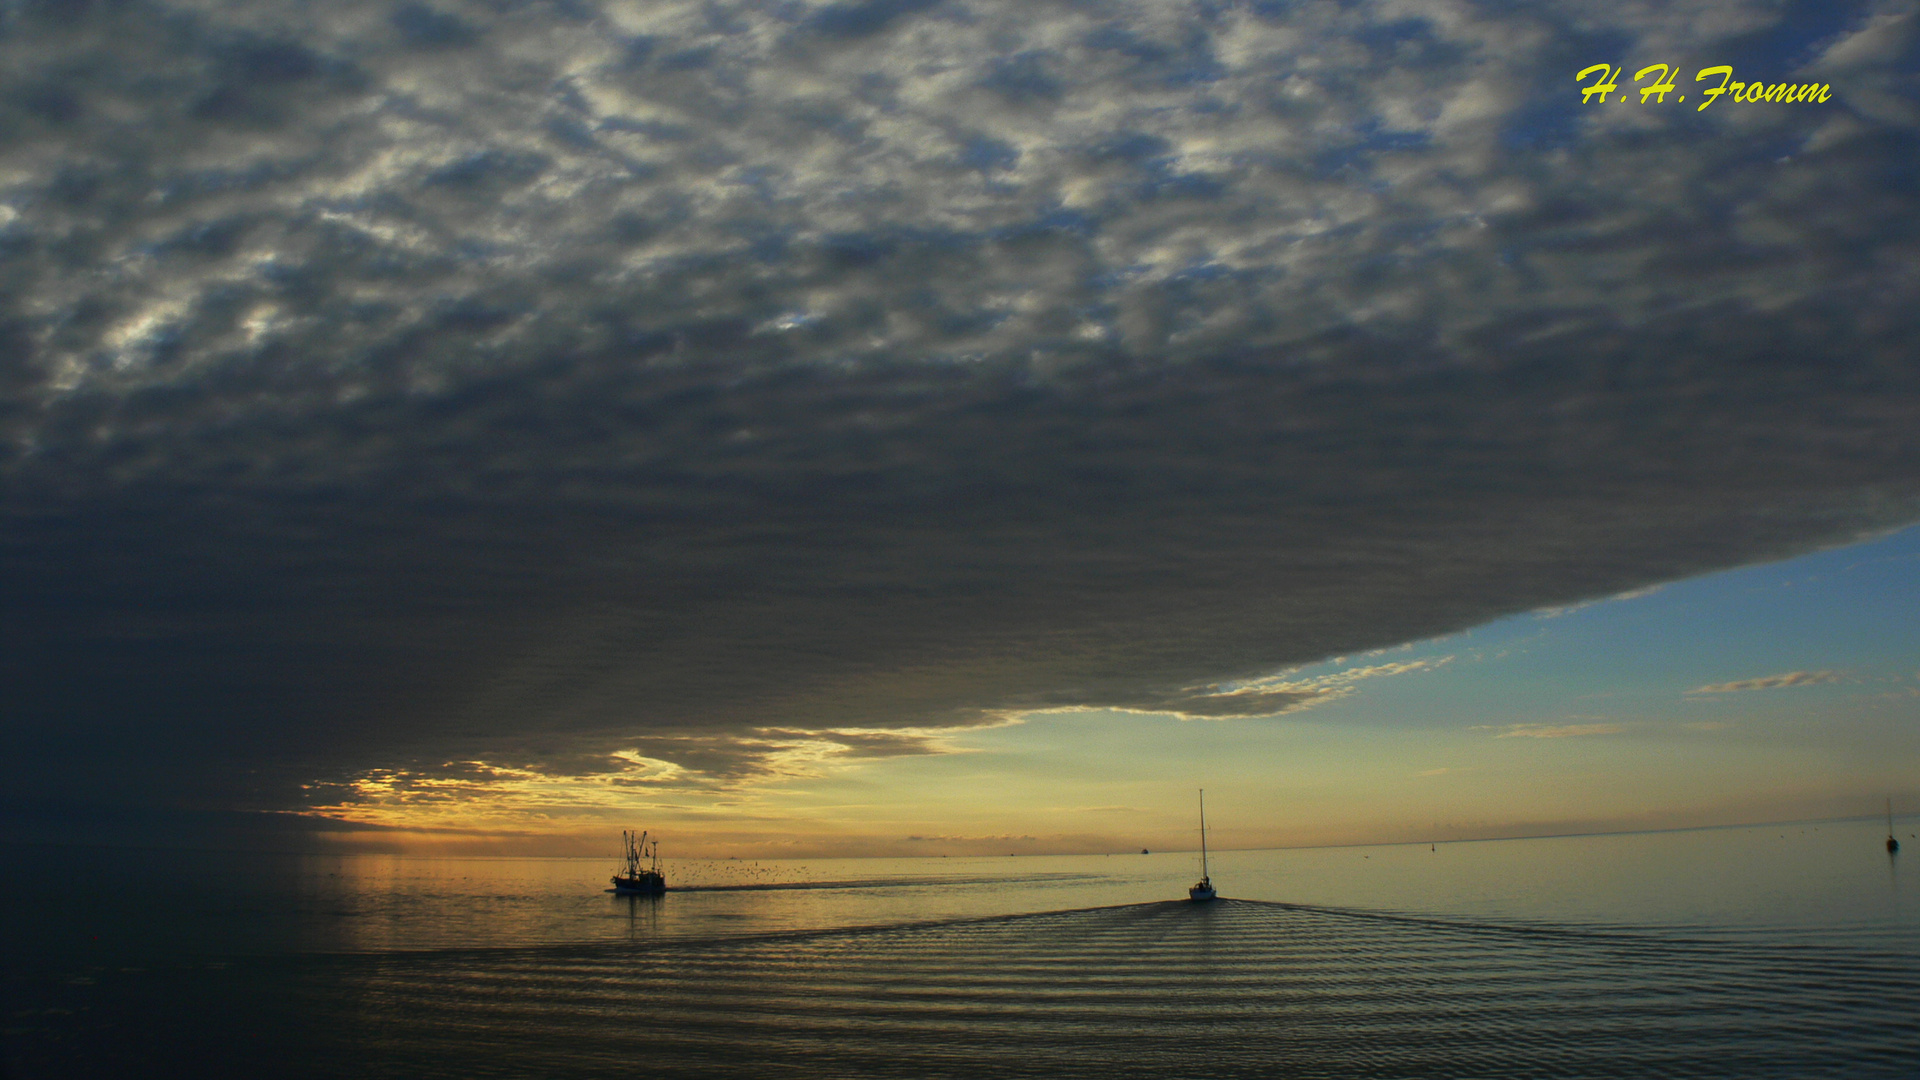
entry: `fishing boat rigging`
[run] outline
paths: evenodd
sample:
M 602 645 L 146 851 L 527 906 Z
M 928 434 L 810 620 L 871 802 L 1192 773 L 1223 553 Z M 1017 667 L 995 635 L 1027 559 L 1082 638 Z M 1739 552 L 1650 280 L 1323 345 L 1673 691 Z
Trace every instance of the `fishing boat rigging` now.
M 658 840 L 650 841 L 645 830 L 638 833 L 623 830 L 622 836 L 625 847 L 625 866 L 623 871 L 612 878 L 613 893 L 629 895 L 660 895 L 666 891 L 665 879 L 659 868 Z

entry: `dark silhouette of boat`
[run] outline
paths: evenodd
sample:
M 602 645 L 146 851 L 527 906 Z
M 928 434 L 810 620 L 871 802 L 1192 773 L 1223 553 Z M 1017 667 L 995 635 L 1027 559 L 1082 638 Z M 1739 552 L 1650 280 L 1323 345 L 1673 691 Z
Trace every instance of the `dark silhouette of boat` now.
M 1215 900 L 1217 893 L 1211 885 L 1207 867 L 1206 828 L 1204 814 L 1204 789 L 1200 789 L 1200 823 L 1202 858 L 1202 878 L 1189 889 L 1189 897 L 1191 902 L 1201 902 Z
M 1886 840 L 1886 849 L 1890 855 L 1898 852 L 1900 847 L 1899 843 L 1895 837 L 1893 831 L 1890 796 L 1887 801 L 1887 811 L 1888 833 Z
M 625 870 L 611 878 L 614 893 L 626 895 L 660 895 L 666 891 L 664 876 L 659 870 L 658 841 L 649 842 L 646 832 L 635 833 L 623 831 L 626 854 Z

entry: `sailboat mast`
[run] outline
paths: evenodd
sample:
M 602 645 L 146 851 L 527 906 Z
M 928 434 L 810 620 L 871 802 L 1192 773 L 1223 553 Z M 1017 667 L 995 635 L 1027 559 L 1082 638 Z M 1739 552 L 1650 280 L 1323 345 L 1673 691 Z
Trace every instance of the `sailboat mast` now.
M 1204 813 L 1204 789 L 1200 789 L 1199 796 L 1203 867 L 1203 879 L 1209 878 L 1207 867 L 1206 831 Z

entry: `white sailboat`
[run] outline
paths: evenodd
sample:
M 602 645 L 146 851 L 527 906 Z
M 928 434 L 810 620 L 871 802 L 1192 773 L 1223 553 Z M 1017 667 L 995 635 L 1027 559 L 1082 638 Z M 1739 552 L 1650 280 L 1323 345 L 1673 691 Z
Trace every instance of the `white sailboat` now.
M 1189 899 L 1193 902 L 1201 902 L 1215 900 L 1217 893 L 1211 885 L 1207 867 L 1206 829 L 1204 814 L 1204 788 L 1199 793 L 1200 807 L 1200 822 L 1202 857 L 1202 878 L 1189 889 Z

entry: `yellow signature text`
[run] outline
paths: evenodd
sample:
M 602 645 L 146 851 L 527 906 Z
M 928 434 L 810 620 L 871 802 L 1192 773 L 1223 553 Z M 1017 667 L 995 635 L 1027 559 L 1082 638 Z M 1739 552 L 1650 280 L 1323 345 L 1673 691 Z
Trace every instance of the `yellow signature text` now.
M 1699 69 L 1694 79 L 1695 83 L 1720 80 L 1702 90 L 1706 99 L 1696 109 L 1702 112 L 1725 94 L 1730 101 L 1751 103 L 1781 103 L 1826 102 L 1831 94 L 1830 85 L 1815 83 L 1774 83 L 1733 81 L 1734 68 L 1727 64 Z M 1578 83 L 1598 75 L 1592 84 L 1582 88 L 1582 103 L 1606 103 L 1610 94 L 1620 92 L 1619 102 L 1628 102 L 1631 91 L 1620 91 L 1618 81 L 1623 69 L 1604 63 L 1585 67 L 1574 76 Z M 1667 93 L 1675 93 L 1676 104 L 1685 100 L 1673 80 L 1675 69 L 1666 64 L 1654 64 L 1642 69 L 1632 77 L 1635 84 L 1651 78 L 1647 85 L 1637 87 L 1641 104 L 1665 102 Z

